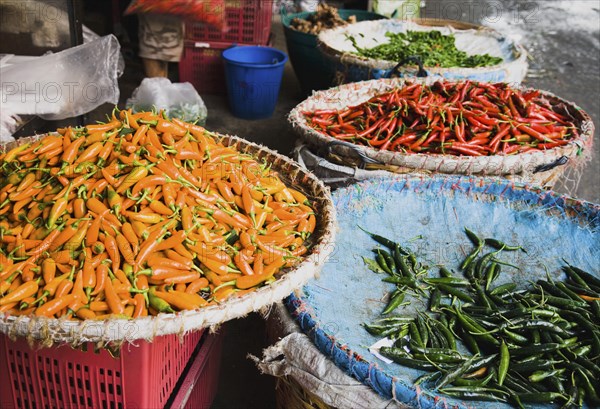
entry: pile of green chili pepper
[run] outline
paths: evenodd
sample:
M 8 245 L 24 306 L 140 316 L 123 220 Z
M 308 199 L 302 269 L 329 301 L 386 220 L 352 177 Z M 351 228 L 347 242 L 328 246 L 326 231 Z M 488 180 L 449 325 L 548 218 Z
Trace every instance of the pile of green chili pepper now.
M 319 132 L 337 139 L 381 150 L 388 150 L 394 152 L 481 156 L 538 152 L 565 145 L 579 135 L 574 119 L 563 104 L 557 104 L 534 90 L 520 90 L 503 83 L 481 83 L 469 81 L 457 82 L 438 81 L 431 85 L 406 82 L 404 86 L 375 96 L 361 104 L 343 109 L 326 109 L 303 112 L 308 126 Z
M 368 49 L 359 47 L 353 37 L 348 37 L 356 50 L 357 55 L 379 60 L 394 61 L 401 61 L 410 56 L 418 56 L 425 67 L 439 67 L 444 68 L 459 67 L 464 68 L 485 67 L 500 64 L 503 60 L 499 57 L 495 57 L 488 54 L 480 54 L 470 55 L 456 47 L 454 35 L 445 35 L 438 31 L 409 31 L 396 33 L 388 32 L 384 35 L 389 38 L 389 42 Z
M 516 283 L 494 284 L 503 268 L 518 268 L 500 259 L 503 251 L 525 251 L 519 246 L 509 245 L 493 238 L 481 238 L 469 230 L 464 229 L 474 247 L 460 266 L 462 277 L 442 266 L 439 270 L 439 277 L 430 277 L 429 268 L 419 263 L 415 254 L 406 247 L 379 235 L 367 232 L 376 241 L 387 249 L 375 248 L 375 259 L 363 258 L 367 267 L 376 273 L 388 273 L 384 280 L 397 285 L 382 313 L 384 317 L 364 326 L 371 334 L 395 340 L 393 347 L 381 347 L 379 353 L 402 365 L 431 372 L 414 381 L 446 395 L 468 400 L 488 400 L 506 402 L 521 408 L 528 403 L 560 403 L 565 408 L 580 407 L 585 403 L 596 408 L 600 403 L 600 278 L 569 264 L 562 267 L 567 277 L 565 281 L 538 280 L 529 288 L 518 289 Z M 407 292 L 427 302 L 428 312 L 418 312 L 416 316 L 388 315 L 401 305 Z

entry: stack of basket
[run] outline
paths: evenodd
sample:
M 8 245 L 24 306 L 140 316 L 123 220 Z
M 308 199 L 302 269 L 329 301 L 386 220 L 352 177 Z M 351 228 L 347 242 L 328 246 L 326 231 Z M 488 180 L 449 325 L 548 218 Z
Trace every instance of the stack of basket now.
M 196 23 L 186 23 L 185 32 L 185 45 L 183 54 L 179 64 L 179 76 L 181 82 L 191 82 L 199 93 L 216 94 L 224 94 L 226 90 L 225 74 L 221 54 L 224 50 L 235 45 L 267 45 L 270 39 L 272 12 L 272 3 L 259 0 L 249 0 L 245 1 L 225 0 L 225 20 L 228 31 L 223 31 L 207 25 Z
M 363 227 L 381 236 L 378 238 L 393 237 L 410 246 L 422 233 L 425 240 L 416 244 L 429 265 L 454 263 L 465 254 L 447 250 L 448 243 L 458 243 L 463 225 L 473 227 L 490 237 L 497 235 L 511 240 L 521 240 L 532 251 L 518 255 L 514 264 L 519 266 L 519 273 L 502 278 L 525 286 L 525 281 L 534 281 L 538 271 L 527 267 L 544 265 L 549 276 L 556 278 L 562 273 L 558 266 L 550 264 L 561 257 L 589 269 L 597 277 L 597 249 L 582 251 L 571 243 L 597 242 L 599 206 L 575 200 L 544 189 L 553 187 L 569 170 L 583 166 L 592 153 L 594 127 L 589 115 L 574 104 L 545 91 L 527 89 L 519 85 L 527 72 L 526 51 L 490 29 L 448 20 L 418 20 L 419 31 L 438 30 L 454 34 L 473 35 L 503 58 L 503 63 L 484 68 L 424 67 L 430 76 L 417 79 L 417 67 L 401 67 L 398 61 L 380 61 L 352 55 L 349 38 L 353 36 L 357 42 L 379 39 L 387 32 L 401 31 L 418 23 L 395 20 L 375 20 L 324 31 L 319 35 L 319 47 L 343 85 L 314 93 L 290 112 L 289 120 L 300 137 L 294 158 L 332 187 L 346 186 L 332 193 L 338 215 L 336 251 L 323 269 L 318 280 L 295 292 L 273 310 L 268 322 L 270 339 L 275 344 L 264 351 L 262 359 L 255 359 L 261 372 L 278 377 L 277 406 L 283 408 L 369 407 L 370 408 L 414 407 L 483 407 L 483 402 L 471 402 L 474 406 L 415 381 L 423 372 L 376 358 L 369 347 L 377 350 L 381 339 L 371 335 L 361 325 L 376 318 L 392 297 L 388 287 L 377 288 L 380 280 L 367 269 L 365 257 L 370 257 L 377 245 L 361 230 Z M 555 146 L 549 137 L 534 133 L 529 126 L 537 123 L 550 126 L 558 124 L 546 118 L 530 121 L 529 125 L 520 124 L 530 114 L 511 111 L 516 121 L 502 107 L 489 105 L 477 114 L 483 122 L 489 112 L 503 112 L 502 120 L 493 123 L 496 127 L 480 138 L 498 136 L 500 121 L 515 139 L 510 141 L 502 136 L 497 137 L 508 147 L 509 141 L 524 145 L 535 137 L 530 150 L 486 150 L 485 153 L 463 154 L 446 150 L 447 139 L 438 143 L 441 150 L 391 148 L 383 138 L 401 138 L 405 129 L 421 127 L 417 140 L 428 138 L 437 122 L 456 130 L 456 124 L 462 121 L 463 107 L 475 101 L 458 102 L 461 120 L 445 122 L 444 114 L 455 110 L 449 89 L 462 82 L 465 92 L 486 83 L 510 83 L 510 91 L 538 98 L 549 114 L 568 117 L 568 136 Z M 431 95 L 421 91 L 414 92 L 415 100 L 400 95 L 399 88 L 448 91 L 442 104 L 415 108 L 417 119 L 405 113 Z M 427 310 L 411 300 L 401 305 L 402 313 Z M 476 121 L 466 123 L 467 132 L 483 134 Z M 554 246 L 560 256 L 548 261 L 545 246 Z M 434 109 L 449 108 L 435 119 Z M 573 238 L 585 230 L 585 237 Z M 558 225 L 568 230 L 558 232 Z

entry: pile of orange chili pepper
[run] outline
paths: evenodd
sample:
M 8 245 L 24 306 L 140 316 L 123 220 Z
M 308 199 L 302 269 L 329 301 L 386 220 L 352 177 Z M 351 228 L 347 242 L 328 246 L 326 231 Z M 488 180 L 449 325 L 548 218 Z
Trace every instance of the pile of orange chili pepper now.
M 150 112 L 115 111 L 108 123 L 75 128 L 68 127 L 0 154 L 0 313 L 81 319 L 102 319 L 110 317 L 137 317 L 197 308 L 222 302 L 229 297 L 240 296 L 274 280 L 282 268 L 294 265 L 307 250 L 305 239 L 315 230 L 316 219 L 307 197 L 299 191 L 286 186 L 269 165 L 216 141 L 205 128 Z
M 337 139 L 382 150 L 407 153 L 421 153 L 480 156 L 541 151 L 564 145 L 578 135 L 574 120 L 566 111 L 562 113 L 537 91 L 513 89 L 505 83 L 447 82 L 438 81 L 429 86 L 416 83 L 408 83 L 403 87 L 373 97 L 364 103 L 341 110 L 321 110 L 303 113 L 309 127 Z

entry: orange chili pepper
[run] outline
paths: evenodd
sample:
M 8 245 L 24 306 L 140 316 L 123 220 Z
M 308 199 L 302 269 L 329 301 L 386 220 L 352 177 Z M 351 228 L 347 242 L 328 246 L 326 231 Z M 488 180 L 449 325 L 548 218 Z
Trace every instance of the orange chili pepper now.
M 198 292 L 203 288 L 207 288 L 209 284 L 208 280 L 204 277 L 201 277 L 189 283 L 185 291 L 187 293 L 194 294 Z
M 248 262 L 242 257 L 242 253 L 238 252 L 239 253 L 234 256 L 234 262 L 237 268 L 245 275 L 254 275 L 254 270 L 253 272 L 252 268 Z
M 132 318 L 137 318 L 145 316 L 149 315 L 148 314 L 148 310 L 146 304 L 146 300 L 143 294 L 139 293 L 134 296 L 135 308 L 132 315 Z
M 35 316 L 41 316 L 52 317 L 61 310 L 66 307 L 76 299 L 75 294 L 69 294 L 63 296 L 59 298 L 55 298 L 47 302 L 35 310 Z
M 70 143 L 68 147 L 64 149 L 62 156 L 63 162 L 70 164 L 72 164 L 76 158 L 79 152 L 80 148 L 87 139 L 84 137 L 79 137 Z
M 121 121 L 115 120 L 105 124 L 102 124 L 86 125 L 85 129 L 88 134 L 95 132 L 106 132 L 114 129 L 122 125 Z
M 178 276 L 168 277 L 163 279 L 165 284 L 191 283 L 192 282 L 200 278 L 200 273 L 199 273 L 195 271 L 189 271 L 189 272 L 181 274 L 176 275 Z
M 42 263 L 42 273 L 45 284 L 50 282 L 55 278 L 56 272 L 56 265 L 55 261 L 51 258 L 46 258 Z
M 282 256 L 278 257 L 272 262 L 266 266 L 261 274 L 248 275 L 242 276 L 236 280 L 236 287 L 242 289 L 247 289 L 255 286 L 260 284 L 265 281 L 271 278 L 275 272 L 285 264 L 285 260 Z
M 91 293 L 91 295 L 97 295 L 104 290 L 105 284 L 108 280 L 108 275 L 109 269 L 107 265 L 101 262 L 96 269 L 96 285 L 94 289 Z
M 111 312 L 115 314 L 123 314 L 124 308 L 121 303 L 120 299 L 115 290 L 111 281 L 107 279 L 104 285 L 104 290 L 105 298 Z
M 36 294 L 38 290 L 39 286 L 37 281 L 31 280 L 33 281 L 28 281 L 22 284 L 14 290 L 9 293 L 1 298 L 0 299 L 0 306 L 20 301 L 24 299 L 32 296 Z
M 81 319 L 84 320 L 91 320 L 96 318 L 96 314 L 94 311 L 87 307 L 81 307 L 75 311 L 76 316 Z

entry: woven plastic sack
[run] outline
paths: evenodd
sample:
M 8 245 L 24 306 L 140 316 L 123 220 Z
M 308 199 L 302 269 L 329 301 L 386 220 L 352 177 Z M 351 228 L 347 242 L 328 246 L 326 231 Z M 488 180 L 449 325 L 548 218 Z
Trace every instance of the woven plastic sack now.
M 540 90 L 540 94 L 569 111 L 576 120 L 576 124 L 579 129 L 579 136 L 566 145 L 544 151 L 511 155 L 473 156 L 462 156 L 435 154 L 405 154 L 400 152 L 384 151 L 340 141 L 317 131 L 307 125 L 303 113 L 324 109 L 340 109 L 360 104 L 374 96 L 402 86 L 407 81 L 420 81 L 429 86 L 439 79 L 431 77 L 423 79 L 408 79 L 398 78 L 373 80 L 347 84 L 315 93 L 295 107 L 287 117 L 304 142 L 314 150 L 330 150 L 345 162 L 346 166 L 353 166 L 351 159 L 358 155 L 364 161 L 401 169 L 409 169 L 414 172 L 435 173 L 454 175 L 472 175 L 507 178 L 519 182 L 545 187 L 551 187 L 564 175 L 580 168 L 591 159 L 593 142 L 594 126 L 589 115 L 576 105 L 547 92 Z M 407 173 L 403 170 L 395 173 Z
M 525 77 L 527 70 L 527 54 L 524 48 L 490 28 L 457 21 L 432 19 L 402 20 L 388 20 L 366 21 L 321 32 L 318 38 L 320 51 L 336 66 L 337 84 L 389 77 L 395 75 L 402 77 L 416 77 L 420 69 L 413 65 L 397 67 L 401 61 L 389 61 L 372 59 L 352 54 L 356 51 L 348 37 L 353 37 L 361 48 L 370 48 L 379 45 L 387 32 L 397 33 L 409 30 L 418 31 L 440 31 L 443 35 L 453 34 L 456 39 L 456 47 L 470 55 L 486 53 L 504 59 L 501 64 L 488 67 L 466 68 L 453 67 L 449 68 L 423 67 L 429 76 L 448 79 L 468 79 L 478 81 L 520 83 Z
M 346 374 L 317 349 L 309 337 L 302 333 L 282 303 L 276 303 L 271 310 L 267 322 L 267 328 L 270 340 L 274 344 L 263 351 L 263 356 L 259 358 L 251 356 L 262 373 L 277 377 L 280 381 L 277 387 L 276 396 L 278 408 L 297 409 L 310 407 L 327 408 L 384 409 L 403 408 L 407 407 L 393 400 L 384 399 L 367 386 Z

